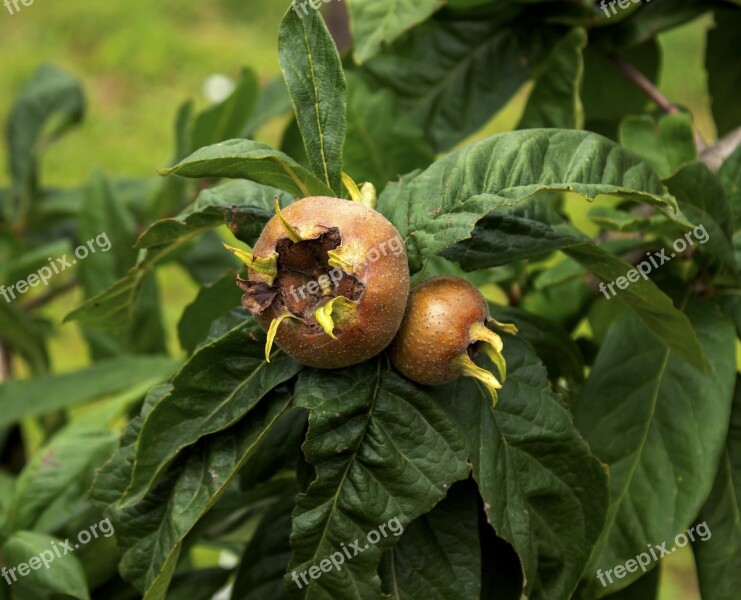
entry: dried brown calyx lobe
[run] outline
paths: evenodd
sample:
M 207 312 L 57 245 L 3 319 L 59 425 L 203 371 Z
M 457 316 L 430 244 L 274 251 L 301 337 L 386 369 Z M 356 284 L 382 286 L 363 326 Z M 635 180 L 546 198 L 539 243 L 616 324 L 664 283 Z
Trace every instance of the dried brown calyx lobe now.
M 280 211 L 269 221 L 250 254 L 239 257 L 250 267 L 248 279 L 238 279 L 238 284 L 244 292 L 243 305 L 268 333 L 269 348 L 272 340 L 284 351 L 306 365 L 321 368 L 339 368 L 367 360 L 382 351 L 392 340 L 401 323 L 409 291 L 409 274 L 406 251 L 398 231 L 381 214 L 359 202 L 326 197 L 313 197 L 300 200 Z
M 340 247 L 342 240 L 339 228 L 333 227 L 315 239 L 294 242 L 287 238 L 280 239 L 274 248 L 277 253 L 277 275 L 272 286 L 263 281 L 257 282 L 237 278 L 238 285 L 245 293 L 242 299 L 243 307 L 256 315 L 262 315 L 269 307 L 276 313 L 288 312 L 304 320 L 309 328 L 318 333 L 323 331 L 315 316 L 317 310 L 338 296 L 342 296 L 353 302 L 359 301 L 362 297 L 365 287 L 356 277 L 330 265 L 328 253 Z

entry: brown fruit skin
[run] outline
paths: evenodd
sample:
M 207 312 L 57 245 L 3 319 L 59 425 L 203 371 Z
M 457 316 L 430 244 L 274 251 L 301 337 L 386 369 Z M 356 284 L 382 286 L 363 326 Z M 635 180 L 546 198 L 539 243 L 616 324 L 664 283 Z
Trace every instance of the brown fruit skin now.
M 338 324 L 334 332 L 336 340 L 293 319 L 287 319 L 280 325 L 275 341 L 282 350 L 306 366 L 325 369 L 341 368 L 362 362 L 382 352 L 392 341 L 402 321 L 410 288 L 407 253 L 397 229 L 378 212 L 357 202 L 329 197 L 310 197 L 298 201 L 282 210 L 283 217 L 305 238 L 317 236 L 331 228 L 338 228 L 342 239 L 340 249 L 343 258 L 357 265 L 368 262 L 352 275 L 365 286 L 357 307 L 357 318 L 346 324 Z M 286 232 L 278 217 L 274 216 L 267 224 L 253 249 L 253 254 L 258 257 L 267 257 L 274 251 L 278 241 L 286 237 Z M 391 238 L 399 238 L 401 250 L 397 255 L 389 249 L 374 262 L 367 260 L 368 251 L 388 247 Z M 261 315 L 254 315 L 257 321 L 266 332 L 274 319 L 280 316 L 273 304 Z M 250 272 L 250 281 L 264 281 L 260 275 Z
M 469 329 L 476 322 L 484 323 L 489 315 L 487 303 L 477 288 L 464 279 L 452 276 L 442 276 L 429 279 L 414 287 L 411 292 L 404 320 L 390 350 L 391 362 L 408 379 L 424 385 L 440 385 L 456 380 L 461 374 L 460 368 L 453 364 L 453 359 L 468 352 L 470 344 Z

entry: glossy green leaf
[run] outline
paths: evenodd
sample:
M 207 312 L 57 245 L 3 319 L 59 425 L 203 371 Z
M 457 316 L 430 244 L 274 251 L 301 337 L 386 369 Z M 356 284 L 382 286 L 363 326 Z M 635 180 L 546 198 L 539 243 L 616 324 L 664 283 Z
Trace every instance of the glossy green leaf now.
M 15 567 L 22 564 L 29 565 L 32 560 L 36 567 L 24 576 L 18 576 L 15 572 L 10 578 L 17 577 L 13 584 L 17 588 L 24 588 L 28 591 L 27 585 L 48 593 L 61 594 L 82 600 L 89 600 L 89 594 L 82 566 L 74 554 L 64 552 L 61 540 L 43 533 L 28 531 L 18 531 L 6 540 L 2 548 L 2 554 L 6 563 Z M 48 561 L 50 551 L 53 557 L 47 570 L 39 557 L 43 552 Z M 55 555 L 53 549 L 55 545 L 60 548 L 61 558 Z M 18 589 L 13 593 L 22 594 L 22 590 Z
M 404 113 L 392 93 L 387 90 L 372 91 L 359 77 L 349 75 L 348 80 L 347 135 L 344 152 L 344 169 L 357 183 L 371 181 L 380 193 L 387 183 L 410 171 L 428 166 L 434 159 L 434 153 L 425 140 L 423 131 Z
M 0 414 L 0 426 L 16 422 L 23 417 L 41 415 L 87 402 L 122 390 L 131 386 L 149 382 L 153 385 L 167 378 L 175 370 L 177 363 L 168 358 L 155 356 L 133 357 L 110 358 L 80 371 L 39 378 L 29 381 L 11 381 L 0 386 L 0 406 L 4 407 Z
M 371 58 L 409 29 L 423 22 L 445 4 L 445 0 L 350 0 L 348 4 L 354 45 L 354 56 L 357 62 L 361 63 Z
M 297 121 L 313 171 L 329 189 L 340 195 L 342 191 L 341 179 L 343 146 L 346 132 L 346 84 L 340 58 L 332 38 L 319 11 L 311 8 L 304 14 L 295 3 L 284 17 L 279 30 L 279 60 L 293 105 Z
M 723 439 L 716 434 L 727 428 L 735 379 L 735 333 L 732 322 L 710 304 L 695 300 L 688 303 L 687 312 L 708 360 L 708 370 L 703 374 L 651 337 L 645 326 L 629 313 L 614 323 L 591 371 L 582 393 L 574 403 L 575 422 L 597 455 L 610 466 L 610 507 L 606 525 L 587 572 L 593 594 L 600 596 L 623 587 L 639 577 L 640 570 L 603 587 L 595 578 L 598 569 L 605 571 L 634 557 L 646 550 L 646 544 L 668 542 L 692 524 L 711 488 L 722 451 Z M 636 508 L 640 507 L 640 519 L 636 518 Z
M 533 90 L 530 94 L 523 114 L 518 125 L 518 129 L 549 127 L 581 129 L 583 121 L 583 111 L 580 95 L 584 67 L 582 52 L 587 43 L 586 31 L 581 28 L 575 28 L 556 44 L 547 58 L 538 69 Z
M 421 126 L 435 149 L 446 150 L 481 128 L 497 111 L 501 109 L 530 77 L 530 70 L 540 64 L 560 35 L 554 31 L 546 29 L 534 33 L 532 27 L 524 23 L 514 26 L 510 23 L 484 20 L 448 21 L 432 19 L 413 29 L 363 66 L 364 71 L 379 87 L 390 88 L 400 100 L 408 115 Z
M 526 582 L 526 595 L 532 599 L 569 598 L 576 587 L 603 526 L 607 507 L 607 474 L 602 464 L 594 457 L 574 426 L 570 415 L 548 385 L 545 369 L 526 343 L 517 336 L 504 337 L 504 352 L 508 368 L 508 377 L 501 392 L 499 404 L 493 410 L 484 390 L 476 382 L 463 378 L 435 392 L 439 399 L 451 403 L 467 435 L 470 457 L 488 520 L 499 536 L 511 544 L 519 555 Z M 489 569 L 484 556 L 482 570 Z
M 276 187 L 299 197 L 306 197 L 316 195 L 332 195 L 332 190 L 321 180 L 288 156 L 263 143 L 250 140 L 234 139 L 199 149 L 173 167 L 161 169 L 160 173 L 164 175 L 174 174 L 186 177 L 199 178 L 221 177 L 239 179 L 248 179 L 260 184 Z
M 380 573 L 384 591 L 391 600 L 412 600 L 417 598 L 458 599 L 463 594 L 470 597 L 479 597 L 481 582 L 481 555 L 478 531 L 478 496 L 475 486 L 468 482 L 453 485 L 444 500 L 428 513 L 416 519 L 406 527 L 397 544 L 384 553 Z
M 180 451 L 206 435 L 226 429 L 248 414 L 270 390 L 293 377 L 302 367 L 292 359 L 276 350 L 270 363 L 265 362 L 265 335 L 253 320 L 246 320 L 222 337 L 203 346 L 174 377 L 172 391 L 154 406 L 144 420 L 136 445 L 136 457 L 129 487 L 121 500 L 120 506 L 130 506 L 141 500 L 157 478 Z
M 702 597 L 717 600 L 733 600 L 741 587 L 741 380 L 737 377 L 728 435 L 710 496 L 700 512 L 696 522 L 706 524 L 708 532 L 703 529 L 692 546 L 694 551 Z
M 380 578 L 375 574 L 383 551 L 398 540 L 392 535 L 381 536 L 376 545 L 365 538 L 369 532 L 397 517 L 402 527 L 428 511 L 447 494 L 447 490 L 455 481 L 465 478 L 469 471 L 462 432 L 450 414 L 438 401 L 389 370 L 384 361 L 377 360 L 339 371 L 304 371 L 296 387 L 296 404 L 310 409 L 309 429 L 303 449 L 307 459 L 316 469 L 316 477 L 305 493 L 298 496 L 293 518 L 292 548 L 294 552 L 285 584 L 299 597 L 332 599 L 345 594 L 349 588 L 357 598 L 381 597 Z M 342 550 L 341 543 L 351 544 L 356 537 L 362 550 L 344 563 L 339 571 L 333 568 L 317 579 L 311 579 L 298 590 L 292 578 Z
M 391 220 L 405 239 L 412 270 L 419 271 L 425 259 L 470 236 L 475 224 L 486 215 L 497 208 L 512 207 L 544 190 L 573 191 L 591 200 L 601 194 L 617 195 L 654 205 L 665 210 L 674 208 L 673 198 L 662 196 L 662 183 L 650 167 L 614 143 L 596 134 L 578 131 L 538 129 L 499 134 L 464 147 L 439 160 L 426 170 L 403 179 L 400 183 L 390 185 L 379 198 L 378 210 Z

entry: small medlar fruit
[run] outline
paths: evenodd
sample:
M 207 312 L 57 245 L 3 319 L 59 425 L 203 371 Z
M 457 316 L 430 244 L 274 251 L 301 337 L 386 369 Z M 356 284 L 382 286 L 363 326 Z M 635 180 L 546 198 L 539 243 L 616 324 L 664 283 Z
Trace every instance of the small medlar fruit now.
M 513 325 L 500 323 L 490 317 L 487 303 L 476 287 L 463 278 L 452 276 L 439 276 L 423 282 L 412 289 L 404 319 L 390 350 L 391 360 L 395 367 L 410 380 L 423 385 L 440 385 L 453 381 L 461 376 L 474 377 L 483 383 L 491 394 L 495 406 L 498 399 L 497 392 L 502 386 L 499 380 L 490 372 L 477 365 L 472 359 L 479 350 L 486 353 L 498 369 L 502 382 L 506 377 L 506 364 L 502 354 L 503 344 L 501 337 L 487 327 L 488 322 L 504 332 L 514 334 L 518 329 Z

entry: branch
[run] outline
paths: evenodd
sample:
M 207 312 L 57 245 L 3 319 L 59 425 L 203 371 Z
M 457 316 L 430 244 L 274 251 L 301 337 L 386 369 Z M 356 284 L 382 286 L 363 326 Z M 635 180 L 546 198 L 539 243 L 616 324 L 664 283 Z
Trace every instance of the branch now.
M 654 84 L 637 69 L 620 56 L 611 52 L 608 56 L 609 59 L 625 77 L 629 81 L 668 114 L 677 114 L 681 112 L 670 100 L 666 98 Z M 702 153 L 707 149 L 708 145 L 699 131 L 693 124 L 694 134 L 698 152 Z
M 712 172 L 717 172 L 725 161 L 741 144 L 741 127 L 732 131 L 712 145 L 708 147 L 700 153 L 700 161 L 704 163 Z

